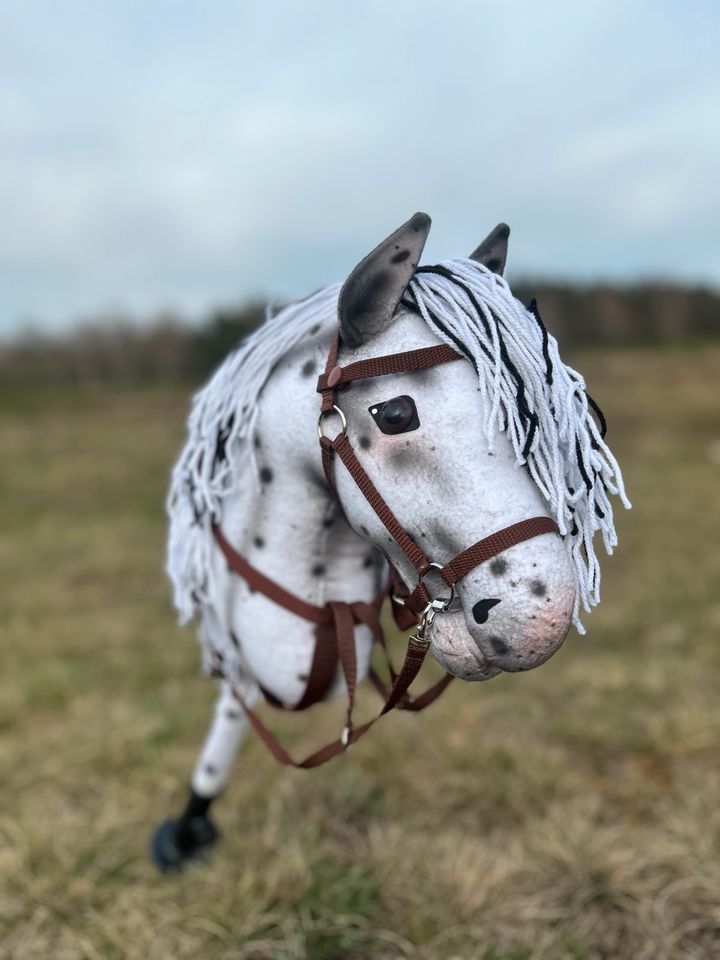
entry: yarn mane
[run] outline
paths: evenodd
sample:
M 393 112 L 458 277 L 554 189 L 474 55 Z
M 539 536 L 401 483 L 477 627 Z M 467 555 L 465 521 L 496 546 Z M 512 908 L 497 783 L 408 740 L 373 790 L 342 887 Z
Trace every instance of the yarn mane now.
M 605 442 L 606 423 L 602 412 L 586 391 L 584 377 L 561 361 L 556 340 L 545 328 L 534 300 L 528 308 L 515 298 L 504 279 L 471 259 L 452 259 L 431 267 L 420 267 L 408 286 L 402 305 L 419 313 L 439 338 L 464 355 L 475 368 L 486 410 L 481 427 L 490 447 L 497 432 L 506 432 L 515 453 L 517 466 L 526 465 L 560 530 L 576 572 L 576 594 L 573 622 L 580 633 L 586 633 L 579 617 L 581 607 L 587 612 L 600 601 L 600 566 L 594 548 L 594 534 L 600 531 L 608 555 L 617 544 L 610 494 L 619 497 L 626 508 L 630 508 L 619 466 Z
M 223 604 L 222 598 L 215 595 L 215 585 L 209 576 L 211 551 L 215 548 L 211 520 L 222 518 L 224 500 L 236 490 L 243 474 L 251 468 L 257 468 L 251 439 L 258 412 L 257 402 L 262 389 L 276 364 L 306 337 L 337 325 L 337 303 L 341 286 L 337 283 L 275 313 L 268 306 L 265 322 L 239 344 L 224 360 L 205 387 L 194 396 L 188 423 L 188 438 L 173 471 L 166 505 L 169 517 L 167 571 L 174 588 L 174 601 L 182 625 L 186 623 L 206 605 Z
M 491 448 L 496 433 L 506 432 L 519 466 L 527 466 L 560 530 L 576 572 L 577 589 L 573 621 L 580 633 L 585 632 L 579 618 L 580 608 L 588 611 L 600 601 L 600 568 L 592 540 L 599 531 L 608 554 L 617 543 L 610 495 L 615 495 L 629 508 L 618 464 L 604 441 L 605 423 L 601 412 L 586 392 L 584 378 L 560 359 L 557 342 L 545 329 L 534 301 L 527 309 L 514 297 L 504 279 L 472 260 L 454 259 L 416 270 L 401 304 L 420 314 L 436 335 L 466 357 L 476 371 L 486 413 L 480 426 Z M 174 585 L 174 600 L 183 624 L 207 604 L 220 602 L 209 579 L 213 518 L 222 517 L 223 501 L 237 489 L 241 475 L 255 463 L 251 438 L 257 414 L 257 397 L 277 362 L 309 334 L 336 327 L 339 283 L 273 314 L 268 310 L 266 321 L 228 356 L 205 387 L 195 396 L 188 424 L 188 440 L 173 471 L 167 505 L 170 521 L 167 570 Z

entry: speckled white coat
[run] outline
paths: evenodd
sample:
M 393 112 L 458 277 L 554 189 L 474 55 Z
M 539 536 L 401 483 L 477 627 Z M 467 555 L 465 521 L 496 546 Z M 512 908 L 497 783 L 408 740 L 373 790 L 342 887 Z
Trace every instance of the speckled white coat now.
M 257 569 L 302 599 L 319 606 L 330 600 L 371 602 L 387 583 L 387 556 L 411 588 L 417 575 L 338 459 L 335 467 L 338 499 L 328 490 L 323 473 L 316 429 L 319 407 L 316 380 L 324 368 L 335 323 L 310 326 L 307 337 L 275 365 L 259 396 L 253 438 L 253 468 L 244 471 L 241 484 L 223 499 L 221 525 L 226 539 Z M 469 362 L 453 362 L 435 368 L 355 382 L 337 398 L 347 419 L 347 434 L 366 471 L 403 526 L 433 561 L 443 564 L 475 542 L 517 521 L 550 513 L 526 467 L 521 466 L 506 434 L 496 435 L 491 448 L 478 425 L 486 420 L 477 376 Z M 561 646 L 572 621 L 577 575 L 561 537 L 546 533 L 511 548 L 472 571 L 456 585 L 457 595 L 449 610 L 435 619 L 430 630 L 430 653 L 448 672 L 466 680 L 486 680 L 504 671 L 528 670 L 544 662 Z M 210 559 L 214 595 L 223 600 L 202 607 L 200 629 L 212 637 L 230 637 L 238 655 L 243 693 L 251 701 L 257 698 L 260 685 L 289 706 L 300 700 L 305 689 L 315 644 L 315 627 L 254 591 L 229 569 L 215 544 Z M 347 333 L 338 360 L 340 364 L 441 343 L 422 317 L 396 305 L 421 253 L 430 220 L 418 214 L 359 264 L 342 290 L 347 302 L 338 309 L 347 313 Z M 193 777 L 193 788 L 199 795 L 215 796 L 225 784 L 232 756 L 247 723 L 224 681 L 215 719 Z M 414 399 L 419 427 L 393 436 L 381 432 L 369 410 L 403 394 Z M 503 269 L 508 229 L 500 224 L 473 256 L 493 269 Z M 372 650 L 369 629 L 357 626 L 356 640 L 359 681 L 367 676 Z M 346 693 L 340 669 L 327 696 Z M 341 429 L 337 416 L 324 420 L 326 435 Z
M 321 466 L 316 429 L 319 399 L 314 387 L 330 347 L 327 331 L 322 331 L 278 365 L 263 390 L 254 441 L 257 469 L 245 474 L 245 485 L 227 500 L 221 527 L 240 554 L 273 580 L 310 603 L 321 605 L 330 599 L 370 601 L 378 594 L 387 577 L 386 553 L 409 585 L 414 583 L 414 571 L 340 463 L 335 464 L 339 503 L 327 488 Z M 401 521 L 431 558 L 441 564 L 474 542 L 518 520 L 548 514 L 537 489 L 501 434 L 491 449 L 471 424 L 479 422 L 480 393 L 470 364 L 459 361 L 428 370 L 354 383 L 339 400 L 348 420 L 348 436 L 376 486 Z M 570 627 L 576 580 L 566 551 L 558 535 L 547 534 L 517 545 L 473 571 L 457 585 L 457 598 L 448 614 L 437 617 L 432 625 L 430 653 L 448 672 L 467 680 L 485 680 L 501 672 L 529 669 L 547 660 L 560 646 Z M 289 705 L 302 697 L 314 649 L 314 627 L 255 591 L 229 570 L 218 549 L 211 562 L 228 604 L 223 611 L 207 609 L 205 618 L 223 617 L 223 623 L 205 623 L 214 631 L 228 631 L 236 638 L 246 670 L 245 690 L 252 699 L 257 682 Z M 218 762 L 239 737 L 243 719 L 226 691 L 217 713 L 215 729 L 197 767 L 193 784 L 199 793 L 213 794 L 227 776 L 226 764 Z M 416 314 L 400 312 L 392 327 L 356 351 L 341 354 L 341 363 L 439 342 Z M 405 394 L 415 400 L 421 426 L 410 433 L 390 437 L 379 430 L 369 412 L 371 405 Z M 366 627 L 356 627 L 359 679 L 368 675 L 372 641 Z M 476 622 L 472 608 L 482 599 L 498 599 L 483 624 Z M 344 681 L 339 670 L 329 697 L 344 695 Z M 329 432 L 340 423 L 328 420 Z

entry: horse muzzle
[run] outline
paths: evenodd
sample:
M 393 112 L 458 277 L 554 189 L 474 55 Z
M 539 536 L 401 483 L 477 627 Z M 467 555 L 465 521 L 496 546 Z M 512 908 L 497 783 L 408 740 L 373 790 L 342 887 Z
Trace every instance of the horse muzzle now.
M 554 597 L 534 597 L 532 602 L 519 602 L 510 597 L 475 601 L 467 612 L 458 601 L 443 615 L 436 618 L 429 631 L 430 653 L 450 674 L 466 680 L 486 680 L 505 672 L 519 672 L 532 669 L 544 663 L 562 646 L 571 625 L 574 599 L 574 589 L 557 590 Z

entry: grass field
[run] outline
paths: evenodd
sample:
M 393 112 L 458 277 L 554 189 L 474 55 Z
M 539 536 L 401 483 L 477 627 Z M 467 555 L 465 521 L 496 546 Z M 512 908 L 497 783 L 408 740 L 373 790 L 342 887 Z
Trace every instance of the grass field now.
M 178 810 L 209 716 L 214 684 L 198 675 L 195 637 L 176 628 L 163 573 L 164 529 L 163 499 L 169 468 L 183 435 L 189 391 L 180 389 L 51 391 L 1 397 L 0 587 L 0 957 L 4 960 L 204 960 L 397 958 L 512 960 L 674 960 L 720 956 L 720 347 L 667 351 L 592 352 L 573 358 L 609 417 L 611 442 L 624 468 L 634 511 L 618 517 L 621 549 L 604 567 L 604 603 L 586 622 L 591 638 L 570 637 L 564 650 L 540 670 L 476 685 L 458 683 L 422 716 L 392 716 L 341 760 L 310 774 L 281 770 L 252 736 L 240 755 L 231 785 L 215 812 L 224 835 L 211 866 L 161 878 L 147 859 L 148 840 L 156 820 Z M 273 717 L 297 753 L 335 733 L 342 705 L 332 705 L 298 718 Z

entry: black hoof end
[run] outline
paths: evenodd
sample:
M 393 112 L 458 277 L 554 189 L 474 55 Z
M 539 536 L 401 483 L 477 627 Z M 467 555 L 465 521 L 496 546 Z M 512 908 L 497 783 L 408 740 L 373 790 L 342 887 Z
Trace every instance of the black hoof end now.
M 162 873 L 176 872 L 182 870 L 189 863 L 207 862 L 211 849 L 218 837 L 218 831 L 208 816 L 196 816 L 187 821 L 169 819 L 162 822 L 155 832 L 151 842 L 151 855 L 155 864 Z

